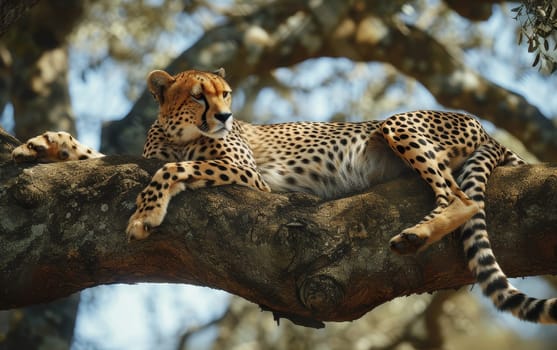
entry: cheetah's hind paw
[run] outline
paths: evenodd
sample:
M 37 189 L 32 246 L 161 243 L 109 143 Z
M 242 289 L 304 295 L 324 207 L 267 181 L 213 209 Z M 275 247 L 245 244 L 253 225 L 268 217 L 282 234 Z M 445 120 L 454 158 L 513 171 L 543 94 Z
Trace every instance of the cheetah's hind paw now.
M 389 242 L 391 250 L 400 255 L 407 255 L 414 254 L 426 246 L 427 238 L 419 235 L 415 233 L 403 231 L 403 232 L 393 237 Z

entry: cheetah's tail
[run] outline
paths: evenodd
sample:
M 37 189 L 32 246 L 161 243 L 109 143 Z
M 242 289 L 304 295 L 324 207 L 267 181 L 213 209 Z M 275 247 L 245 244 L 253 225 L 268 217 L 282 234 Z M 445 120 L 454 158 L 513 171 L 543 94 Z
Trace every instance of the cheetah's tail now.
M 462 228 L 462 239 L 465 253 L 470 271 L 474 274 L 478 283 L 481 287 L 483 294 L 490 298 L 498 310 L 510 312 L 519 319 L 539 323 L 557 323 L 557 298 L 549 299 L 538 299 L 527 296 L 512 285 L 498 264 L 491 248 L 486 228 L 485 211 L 482 209 L 467 222 Z M 465 192 L 468 196 L 483 206 L 486 182 L 491 169 L 498 165 L 516 165 L 525 163 L 517 155 L 494 142 L 494 143 L 481 146 L 469 159 L 463 169 L 467 169 L 460 176 L 458 181 Z M 484 163 L 485 159 L 493 163 L 489 164 Z

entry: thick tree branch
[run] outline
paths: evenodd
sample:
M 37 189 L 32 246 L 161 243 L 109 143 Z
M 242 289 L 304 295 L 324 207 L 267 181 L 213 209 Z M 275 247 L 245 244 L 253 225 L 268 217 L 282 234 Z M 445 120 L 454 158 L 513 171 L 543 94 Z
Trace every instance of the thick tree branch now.
M 22 167 L 10 164 L 0 167 L 0 307 L 9 308 L 47 301 L 99 284 L 144 282 L 148 281 L 188 283 L 222 289 L 241 296 L 298 323 L 319 326 L 319 321 L 356 319 L 379 304 L 398 296 L 457 287 L 473 282 L 471 274 L 466 270 L 460 244 L 456 236 L 449 237 L 416 257 L 398 257 L 388 250 L 389 237 L 419 220 L 432 206 L 432 197 L 427 188 L 419 179 L 411 177 L 376 186 L 366 193 L 330 201 L 299 193 L 263 193 L 240 187 L 225 187 L 184 192 L 173 199 L 165 222 L 146 240 L 127 243 L 124 233 L 127 219 L 134 209 L 134 198 L 161 164 L 157 161 L 128 157 L 107 157 L 94 160 Z M 488 219 L 493 245 L 503 267 L 511 277 L 556 273 L 557 237 L 557 164 L 496 169 L 490 183 L 487 204 Z

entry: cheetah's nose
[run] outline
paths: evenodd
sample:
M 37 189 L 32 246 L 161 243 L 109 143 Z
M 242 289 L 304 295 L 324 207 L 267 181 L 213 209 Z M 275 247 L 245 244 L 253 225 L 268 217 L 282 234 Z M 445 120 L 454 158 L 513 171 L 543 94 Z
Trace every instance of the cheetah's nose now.
M 226 113 L 217 113 L 214 115 L 216 119 L 223 123 L 225 123 L 232 115 L 232 113 L 228 112 Z

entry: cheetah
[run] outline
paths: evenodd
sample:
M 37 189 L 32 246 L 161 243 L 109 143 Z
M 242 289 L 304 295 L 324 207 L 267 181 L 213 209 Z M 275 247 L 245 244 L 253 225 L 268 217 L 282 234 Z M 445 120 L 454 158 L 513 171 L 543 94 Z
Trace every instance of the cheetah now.
M 412 254 L 423 250 L 449 233 L 460 228 L 468 266 L 484 293 L 500 311 L 508 311 L 520 319 L 540 323 L 557 323 L 557 299 L 533 299 L 513 287 L 496 261 L 488 238 L 484 205 L 487 180 L 495 166 L 516 166 L 524 163 L 520 157 L 491 138 L 473 116 L 465 113 L 433 111 L 418 111 L 395 114 L 383 121 L 349 122 L 301 122 L 265 125 L 256 125 L 234 119 L 231 110 L 231 90 L 222 68 L 214 72 L 190 70 L 173 76 L 164 71 L 157 70 L 150 73 L 147 79 L 148 88 L 159 105 L 159 115 L 147 134 L 143 157 L 160 159 L 168 162 L 155 173 L 147 187 L 136 198 L 136 209 L 130 218 L 126 231 L 128 239 L 143 239 L 163 221 L 171 197 L 187 189 L 237 184 L 261 191 L 300 191 L 314 194 L 323 198 L 333 198 L 363 190 L 375 184 L 395 178 L 412 169 L 431 187 L 435 196 L 435 208 L 417 224 L 394 236 L 390 241 L 390 248 L 398 254 Z M 82 145 L 66 133 L 48 133 L 32 139 L 13 151 L 14 161 L 57 161 L 81 159 L 102 156 Z

